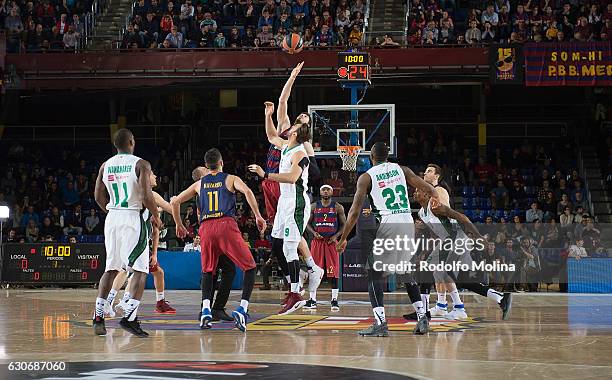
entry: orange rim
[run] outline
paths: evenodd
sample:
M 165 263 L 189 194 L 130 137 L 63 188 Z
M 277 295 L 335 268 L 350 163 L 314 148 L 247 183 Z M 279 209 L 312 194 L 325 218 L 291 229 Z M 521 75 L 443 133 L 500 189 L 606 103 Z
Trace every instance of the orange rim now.
M 356 153 L 362 148 L 359 146 L 338 146 L 337 150 L 340 151 L 346 152 L 346 154 L 350 156 L 354 156 L 358 154 Z

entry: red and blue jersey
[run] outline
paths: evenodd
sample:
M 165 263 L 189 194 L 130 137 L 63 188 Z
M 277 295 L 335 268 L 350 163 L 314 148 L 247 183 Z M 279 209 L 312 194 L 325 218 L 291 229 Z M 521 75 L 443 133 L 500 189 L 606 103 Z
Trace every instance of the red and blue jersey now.
M 325 237 L 330 237 L 334 235 L 338 232 L 338 219 L 336 209 L 336 205 L 335 201 L 332 201 L 329 206 L 326 207 L 322 205 L 321 201 L 317 201 L 314 211 L 314 230 L 322 236 Z
M 236 202 L 235 194 L 228 189 L 226 185 L 226 181 L 228 174 L 220 172 L 215 174 L 208 174 L 201 179 L 201 186 L 199 198 L 200 218 L 201 221 L 214 218 L 220 218 L 226 216 L 235 216 Z
M 277 148 L 274 144 L 271 144 L 267 155 L 266 165 L 265 169 L 266 173 L 278 173 L 279 169 L 281 154 L 281 150 Z M 288 129 L 287 129 L 278 136 L 286 140 L 287 136 Z

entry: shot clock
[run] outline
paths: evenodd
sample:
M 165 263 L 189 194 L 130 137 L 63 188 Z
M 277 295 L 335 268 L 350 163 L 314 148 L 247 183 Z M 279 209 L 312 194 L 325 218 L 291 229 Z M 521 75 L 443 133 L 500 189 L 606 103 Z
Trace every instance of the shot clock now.
M 88 284 L 97 283 L 104 272 L 105 266 L 105 249 L 103 244 L 64 244 L 50 243 L 48 244 L 5 244 L 3 248 L 2 282 L 10 283 L 45 284 Z
M 363 52 L 340 52 L 338 55 L 338 81 L 343 82 L 366 82 L 370 83 L 370 57 L 369 53 Z

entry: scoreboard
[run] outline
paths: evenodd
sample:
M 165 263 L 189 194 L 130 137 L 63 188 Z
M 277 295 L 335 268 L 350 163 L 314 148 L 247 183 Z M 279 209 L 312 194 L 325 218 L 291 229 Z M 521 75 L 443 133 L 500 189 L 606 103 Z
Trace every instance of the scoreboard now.
M 106 256 L 104 244 L 65 244 L 50 243 L 46 244 L 4 244 L 2 251 L 2 274 L 1 281 L 8 283 L 47 284 L 91 284 L 98 283 L 105 270 L 105 260 Z
M 366 52 L 340 52 L 338 55 L 338 82 L 365 82 L 370 83 L 370 55 Z

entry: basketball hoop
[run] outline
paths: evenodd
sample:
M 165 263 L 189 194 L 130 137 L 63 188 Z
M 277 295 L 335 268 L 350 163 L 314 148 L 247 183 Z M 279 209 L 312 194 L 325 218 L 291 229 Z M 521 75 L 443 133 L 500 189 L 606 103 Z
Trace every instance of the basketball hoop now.
M 338 146 L 337 150 L 343 163 L 342 170 L 349 171 L 356 171 L 357 167 L 357 160 L 362 149 L 361 146 Z

